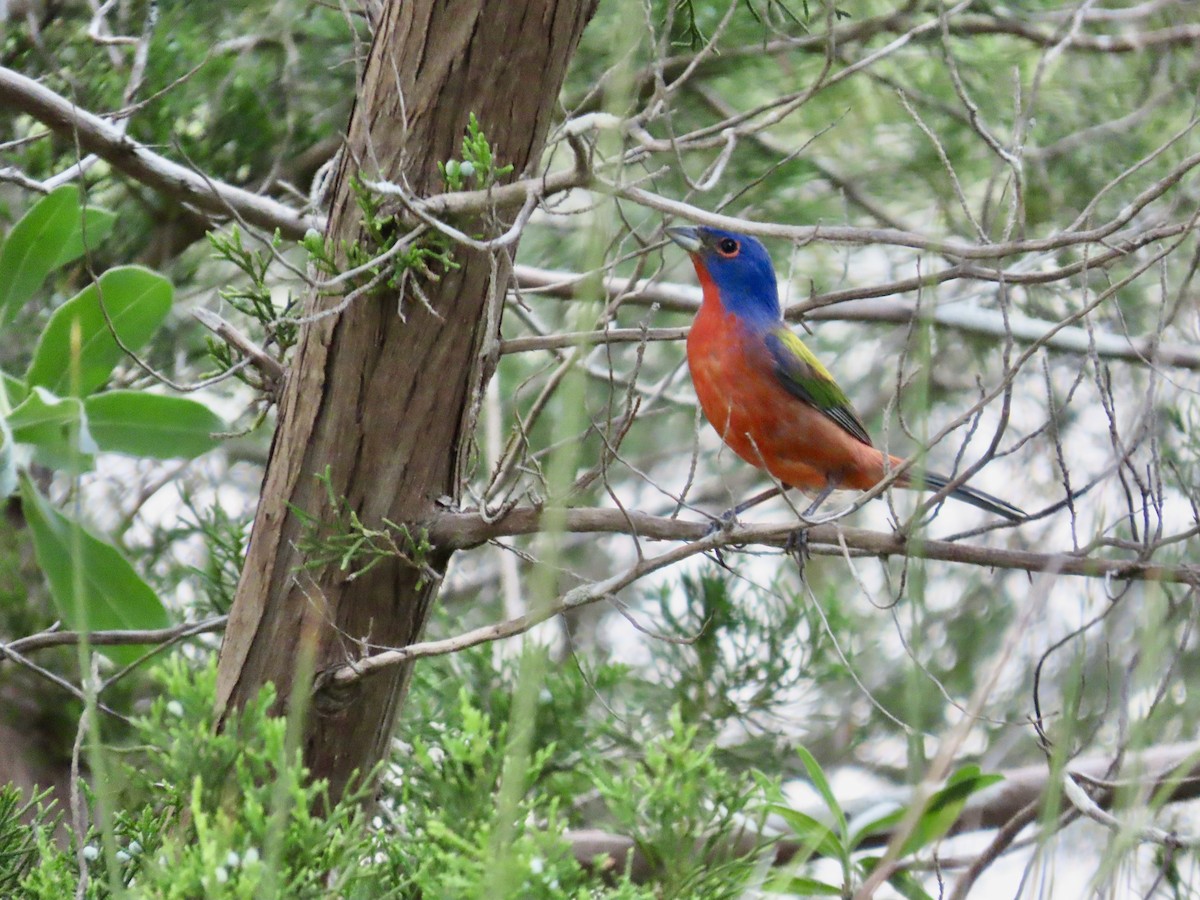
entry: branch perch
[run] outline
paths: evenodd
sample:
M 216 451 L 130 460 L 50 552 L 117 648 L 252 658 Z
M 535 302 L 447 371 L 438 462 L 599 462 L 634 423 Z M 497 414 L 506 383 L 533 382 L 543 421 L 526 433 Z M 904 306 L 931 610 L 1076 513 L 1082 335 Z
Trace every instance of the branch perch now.
M 940 540 L 908 539 L 904 535 L 824 523 L 808 528 L 808 548 L 813 555 L 842 556 L 844 547 L 856 555 L 881 557 L 900 556 L 996 568 L 1066 575 L 1177 583 L 1200 587 L 1200 564 L 1171 566 L 1136 560 L 1123 560 L 982 546 Z M 708 522 L 692 522 L 619 509 L 587 508 L 562 511 L 565 531 L 573 533 L 629 534 L 648 539 L 674 541 L 701 541 L 709 530 Z M 534 533 L 540 529 L 543 511 L 523 506 L 492 522 L 476 513 L 441 513 L 429 524 L 429 539 L 434 545 L 454 549 L 467 549 L 497 538 Z M 796 522 L 758 525 L 738 525 L 720 534 L 717 546 L 727 547 L 751 543 L 784 548 L 797 526 Z

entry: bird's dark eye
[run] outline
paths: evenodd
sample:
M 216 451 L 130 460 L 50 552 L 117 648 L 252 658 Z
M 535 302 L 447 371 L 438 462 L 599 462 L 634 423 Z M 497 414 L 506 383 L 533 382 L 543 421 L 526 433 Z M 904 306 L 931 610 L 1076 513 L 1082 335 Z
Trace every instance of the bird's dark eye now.
M 726 237 L 720 240 L 717 244 L 717 249 L 720 254 L 727 258 L 732 258 L 736 256 L 740 248 L 739 242 L 735 239 Z

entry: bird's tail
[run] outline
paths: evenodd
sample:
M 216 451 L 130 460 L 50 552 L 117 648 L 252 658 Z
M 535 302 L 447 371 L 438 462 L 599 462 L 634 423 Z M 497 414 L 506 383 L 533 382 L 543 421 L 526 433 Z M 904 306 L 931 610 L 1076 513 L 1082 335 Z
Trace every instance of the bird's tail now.
M 968 504 L 1003 517 L 1015 523 L 1027 519 L 1025 512 L 1003 500 L 964 484 L 953 489 L 948 495 Z M 952 479 L 934 472 L 924 472 L 920 479 L 922 486 L 934 491 L 939 491 L 945 488 Z

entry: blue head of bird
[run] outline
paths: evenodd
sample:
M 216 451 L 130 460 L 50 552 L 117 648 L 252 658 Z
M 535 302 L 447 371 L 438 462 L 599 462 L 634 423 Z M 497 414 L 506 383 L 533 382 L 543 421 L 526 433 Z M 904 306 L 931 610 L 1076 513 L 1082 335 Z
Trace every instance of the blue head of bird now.
M 776 278 L 768 252 L 761 242 L 752 236 L 704 226 L 692 227 L 673 227 L 666 229 L 667 236 L 690 254 L 702 279 L 707 276 L 716 288 L 721 303 L 726 311 L 737 315 L 749 324 L 765 326 L 778 322 L 781 317 Z

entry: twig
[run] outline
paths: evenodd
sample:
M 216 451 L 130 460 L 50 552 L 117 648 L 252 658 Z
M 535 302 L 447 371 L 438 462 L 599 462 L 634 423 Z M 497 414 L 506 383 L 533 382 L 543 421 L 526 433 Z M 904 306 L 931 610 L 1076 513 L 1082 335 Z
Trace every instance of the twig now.
M 1088 333 L 1083 327 L 1069 326 L 1044 339 L 1056 323 L 1010 312 L 1006 321 L 1002 312 L 973 305 L 919 305 L 903 299 L 866 297 L 828 304 L 819 296 L 787 310 L 787 317 L 816 321 L 884 322 L 905 325 L 918 321 L 990 337 L 1005 337 L 1009 330 L 1018 342 L 1040 341 L 1050 350 L 1082 354 L 1094 353 L 1103 358 L 1152 363 L 1200 371 L 1200 351 L 1188 345 L 1156 343 L 1153 335 L 1134 338 L 1108 333 Z M 501 342 L 502 354 L 585 345 L 680 340 L 686 336 L 686 327 L 641 330 L 635 328 L 516 337 Z M 621 295 L 625 303 L 656 304 L 665 309 L 693 312 L 700 307 L 701 290 L 690 285 L 642 280 L 631 287 L 625 279 L 609 276 L 599 282 L 608 297 Z M 585 286 L 591 288 L 596 282 L 576 273 L 519 265 L 513 269 L 521 289 L 564 298 L 580 297 Z
M 16 71 L 0 66 L 0 105 L 24 111 L 56 132 L 77 138 L 80 146 L 109 161 L 118 170 L 164 194 L 217 216 L 235 210 L 248 222 L 298 240 L 310 229 L 323 230 L 325 222 L 321 217 L 308 216 L 277 201 L 206 177 L 155 153 L 121 134 L 116 127 Z M 593 186 L 658 211 L 704 224 L 802 243 L 815 239 L 850 244 L 886 244 L 936 252 L 964 260 L 992 260 L 1028 253 L 1053 251 L 1080 244 L 1107 240 L 1200 163 L 1200 154 L 1192 154 L 1127 204 L 1112 221 L 1088 230 L 1073 230 L 1040 238 L 978 245 L 889 228 L 874 229 L 845 226 L 792 226 L 768 224 L 708 212 L 692 205 L 667 199 L 640 188 L 593 179 Z M 421 209 L 431 215 L 453 215 L 524 203 L 531 191 L 548 193 L 581 185 L 579 171 L 527 179 L 487 190 L 440 195 L 422 200 Z
M 228 322 L 212 311 L 199 307 L 192 312 L 193 317 L 223 341 L 240 352 L 263 377 L 265 389 L 274 397 L 278 397 L 286 372 L 283 365 Z
M 192 623 L 185 623 L 161 629 L 137 630 L 111 630 L 87 632 L 48 630 L 0 645 L 0 658 L 15 653 L 25 653 L 52 647 L 78 645 L 85 637 L 89 645 L 100 646 L 145 645 L 165 643 L 187 637 L 220 631 L 225 627 L 228 617 L 223 615 Z
M 1070 772 L 1064 772 L 1062 776 L 1063 794 L 1076 810 L 1086 817 L 1117 833 L 1132 833 L 1138 841 L 1158 844 L 1175 849 L 1200 846 L 1200 838 L 1195 835 L 1182 835 L 1147 825 L 1126 826 L 1110 813 L 1102 809 L 1096 801 L 1087 793 Z
M 535 626 L 564 613 L 608 597 L 646 575 L 722 545 L 726 541 L 722 534 L 712 534 L 654 557 L 641 559 L 635 564 L 607 579 L 578 586 L 565 593 L 558 602 L 545 605 L 532 612 L 495 624 L 481 627 L 451 638 L 414 643 L 404 647 L 387 649 L 323 671 L 314 681 L 314 693 L 345 687 L 371 675 L 415 659 L 452 653 L 473 646 L 524 633 Z
M 621 185 L 597 176 L 595 183 L 597 189 L 671 216 L 722 229 L 787 240 L 800 244 L 817 240 L 847 244 L 880 244 L 929 251 L 964 260 L 997 260 L 1028 253 L 1043 253 L 1081 244 L 1100 242 L 1114 235 L 1137 216 L 1144 208 L 1164 194 L 1187 174 L 1200 165 L 1200 152 L 1189 156 L 1135 197 L 1110 221 L 1090 229 L 1072 230 L 1043 237 L 994 243 L 976 244 L 888 228 L 865 228 L 849 226 L 795 226 L 772 223 L 764 223 L 708 211 L 692 205 L 663 197 L 638 187 Z
M 713 534 L 708 523 L 687 522 L 620 509 L 573 509 L 556 511 L 566 533 L 634 534 L 640 539 L 689 541 L 681 547 L 643 560 L 608 579 L 579 586 L 565 593 L 558 602 L 538 611 L 475 629 L 453 637 L 386 649 L 323 671 L 314 683 L 314 691 L 346 686 L 378 672 L 420 658 L 453 653 L 472 646 L 518 635 L 553 617 L 608 597 L 651 572 L 713 549 L 755 543 L 786 548 L 795 531 L 795 524 L 738 526 Z M 1163 566 L 1143 561 L 1082 557 L 1069 554 L 1040 553 L 929 540 L 908 542 L 906 536 L 831 525 L 815 525 L 807 530 L 808 551 L 815 555 L 841 555 L 849 551 L 878 557 L 901 556 L 969 564 L 977 566 L 1064 575 L 1167 582 L 1200 585 L 1200 565 Z M 539 531 L 544 510 L 521 507 L 497 519 L 470 513 L 443 513 L 427 524 L 430 542 L 442 549 L 466 549 L 496 538 Z

